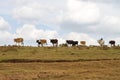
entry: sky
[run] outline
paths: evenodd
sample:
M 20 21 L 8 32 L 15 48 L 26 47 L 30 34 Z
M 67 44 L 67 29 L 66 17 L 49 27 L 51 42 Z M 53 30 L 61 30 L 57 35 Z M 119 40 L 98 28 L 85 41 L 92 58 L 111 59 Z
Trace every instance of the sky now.
M 65 43 L 65 40 L 76 40 L 80 42 L 81 41 L 86 41 L 87 45 L 98 45 L 97 40 L 101 38 L 105 39 L 105 44 L 108 45 L 109 40 L 115 40 L 116 44 L 120 44 L 120 0 L 0 0 L 0 45 L 13 45 L 15 44 L 13 40 L 15 38 L 20 37 L 24 38 L 24 44 L 28 46 L 37 46 L 36 40 L 39 39 L 45 39 L 48 41 L 48 45 L 51 45 L 50 40 L 51 39 L 56 38 L 59 40 L 59 44 L 64 43 Z

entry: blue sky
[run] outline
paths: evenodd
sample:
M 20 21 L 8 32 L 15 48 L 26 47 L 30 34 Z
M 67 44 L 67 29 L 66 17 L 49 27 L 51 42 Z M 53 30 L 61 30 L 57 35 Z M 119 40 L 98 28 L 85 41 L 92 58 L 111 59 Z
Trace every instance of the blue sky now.
M 94 45 L 92 44 L 98 45 L 97 40 L 101 38 L 102 36 L 105 41 L 107 45 L 109 40 L 115 40 L 119 45 L 120 43 L 120 1 L 118 0 L 0 0 L 0 45 L 5 45 L 3 44 L 10 45 L 8 44 L 12 45 L 15 44 L 13 40 L 14 38 L 19 37 L 23 37 L 24 39 L 25 45 L 37 45 L 35 42 L 36 39 L 47 39 L 49 44 L 51 45 L 51 43 L 49 43 L 49 39 L 53 38 L 57 38 L 59 41 L 59 43 L 65 43 L 65 40 L 70 39 L 81 41 L 82 40 L 86 40 L 88 45 Z

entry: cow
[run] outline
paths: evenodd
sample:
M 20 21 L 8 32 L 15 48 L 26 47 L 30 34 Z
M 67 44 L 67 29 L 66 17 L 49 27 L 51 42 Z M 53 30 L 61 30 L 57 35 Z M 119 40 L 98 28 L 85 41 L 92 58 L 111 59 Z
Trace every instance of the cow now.
M 99 41 L 98 39 L 98 42 L 102 48 L 103 44 L 104 45 L 105 42 L 102 37 Z
M 73 44 L 73 40 L 66 40 L 66 43 L 72 45 Z
M 68 40 L 66 40 L 66 43 L 71 45 L 74 46 L 78 45 L 78 41 Z
M 24 41 L 23 43 L 24 39 L 22 38 L 15 38 L 14 41 L 16 44 L 16 45 L 20 45 L 18 46 L 23 45 L 24 45 Z
M 114 46 L 115 46 L 115 41 L 114 40 L 110 40 L 109 43 L 110 45 L 111 43 L 111 47 Z
M 80 41 L 80 44 L 84 46 L 86 45 L 86 41 Z
M 47 40 L 43 39 L 39 39 L 41 40 L 36 40 L 37 44 L 38 42 L 38 48 L 41 44 L 42 48 L 44 44 L 47 44 Z
M 36 40 L 36 43 L 38 43 L 38 47 L 39 47 L 41 43 L 40 40 Z
M 74 46 L 78 45 L 78 41 L 73 41 L 72 47 L 73 46 Z
M 50 41 L 53 45 L 54 48 L 55 44 L 57 48 L 58 44 L 58 40 L 56 39 L 50 39 Z

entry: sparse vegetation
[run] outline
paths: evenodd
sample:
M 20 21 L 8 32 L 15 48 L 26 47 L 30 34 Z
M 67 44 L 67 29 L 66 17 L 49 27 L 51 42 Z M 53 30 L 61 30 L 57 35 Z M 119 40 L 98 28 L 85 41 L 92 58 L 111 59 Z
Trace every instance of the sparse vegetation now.
M 118 80 L 120 79 L 119 74 L 120 76 L 120 51 L 119 47 L 115 48 L 105 48 L 91 47 L 87 48 L 82 47 L 81 49 L 77 47 L 57 47 L 59 48 L 53 47 L 0 47 L 0 80 Z
M 91 48 L 81 47 L 81 49 L 77 47 L 61 47 L 55 48 L 57 47 L 50 47 L 52 48 L 48 47 L 2 47 L 0 51 L 0 61 L 7 60 L 19 59 L 20 61 L 20 59 L 27 60 L 27 59 L 30 60 L 45 60 L 49 61 L 48 60 L 52 61 L 57 60 L 74 60 L 72 61 L 77 60 L 87 60 L 102 59 L 120 59 L 120 49 L 112 48 L 106 48 L 105 46 L 105 50 L 103 46 L 103 48 Z M 3 55 L 4 54 L 6 55 Z

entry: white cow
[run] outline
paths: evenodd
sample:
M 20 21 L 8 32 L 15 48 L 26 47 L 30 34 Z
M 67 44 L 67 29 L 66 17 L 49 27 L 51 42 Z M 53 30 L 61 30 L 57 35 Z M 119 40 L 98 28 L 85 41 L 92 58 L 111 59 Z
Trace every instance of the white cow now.
M 100 45 L 101 46 L 103 46 L 105 42 L 101 37 L 100 41 L 99 39 L 98 42 Z

